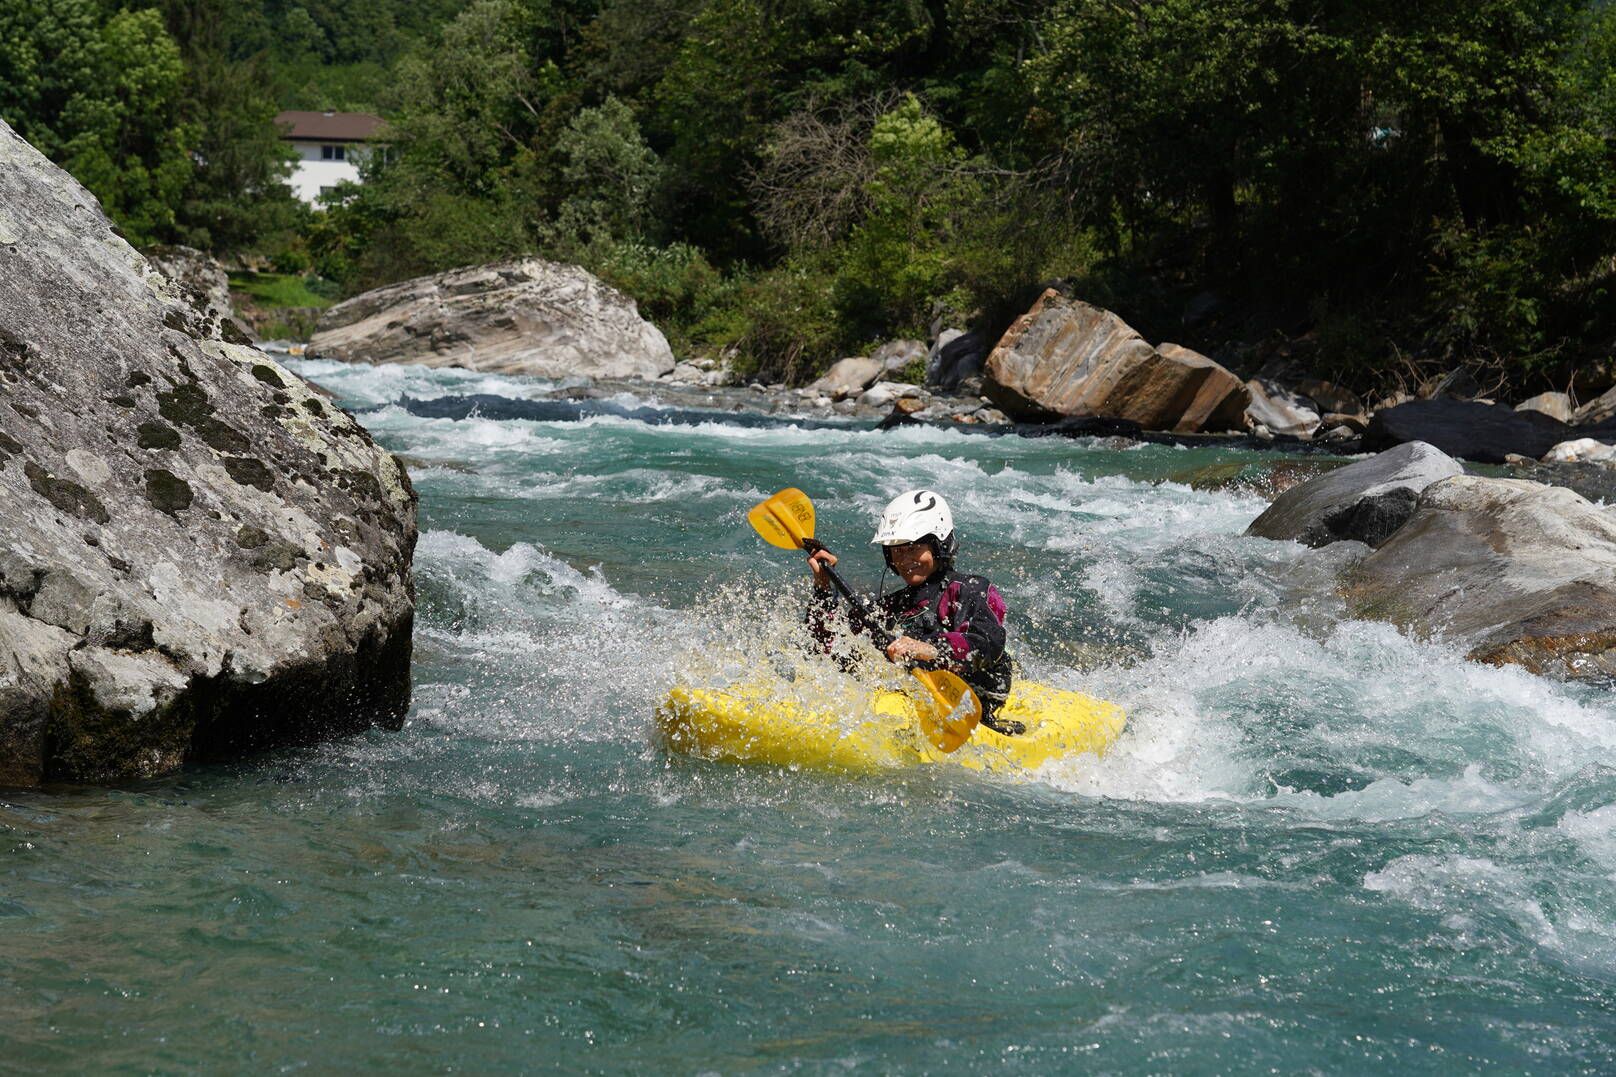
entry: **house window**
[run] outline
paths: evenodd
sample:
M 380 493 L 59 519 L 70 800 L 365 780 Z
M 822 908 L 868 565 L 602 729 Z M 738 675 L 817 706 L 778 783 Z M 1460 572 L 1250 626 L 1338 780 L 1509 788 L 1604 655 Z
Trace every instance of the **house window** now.
M 321 147 L 321 155 L 323 160 L 345 160 L 345 147 L 341 145 L 332 145 L 326 144 Z

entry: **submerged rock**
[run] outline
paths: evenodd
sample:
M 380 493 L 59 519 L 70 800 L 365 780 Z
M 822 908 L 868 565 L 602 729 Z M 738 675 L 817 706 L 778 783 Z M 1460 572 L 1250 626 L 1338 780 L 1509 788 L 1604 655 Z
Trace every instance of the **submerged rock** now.
M 1511 476 L 1549 485 L 1560 486 L 1570 489 L 1592 502 L 1616 507 L 1616 466 L 1607 463 L 1588 461 L 1542 463 L 1523 459 L 1512 463 Z
M 1421 496 L 1415 513 L 1389 540 L 1347 572 L 1341 588 L 1354 616 L 1391 621 L 1419 635 L 1453 640 L 1467 647 L 1470 659 L 1497 664 L 1517 664 L 1537 673 L 1564 679 L 1609 682 L 1616 679 L 1616 514 L 1593 505 L 1573 491 L 1515 479 L 1494 479 L 1460 475 L 1431 484 Z
M 7 287 L 0 290 L 0 705 L 0 784 L 131 779 L 275 743 L 400 723 L 408 704 L 413 598 L 410 562 L 416 535 L 415 496 L 402 466 L 349 417 L 263 353 L 220 339 L 217 316 L 119 239 L 92 195 L 0 123 L 0 253 Z
M 1410 442 L 1315 478 L 1282 493 L 1248 528 L 1245 535 L 1280 540 L 1295 540 L 1313 548 L 1344 540 L 1359 540 L 1373 547 L 1382 543 L 1411 517 L 1420 493 L 1433 482 L 1463 473 L 1462 466 L 1438 450 L 1422 442 Z
M 639 315 L 635 302 L 579 267 L 528 258 L 461 269 L 378 288 L 327 309 L 309 345 L 309 354 L 330 359 L 370 363 L 394 362 L 560 378 L 571 375 L 652 380 L 675 370 L 675 359 L 663 334 Z

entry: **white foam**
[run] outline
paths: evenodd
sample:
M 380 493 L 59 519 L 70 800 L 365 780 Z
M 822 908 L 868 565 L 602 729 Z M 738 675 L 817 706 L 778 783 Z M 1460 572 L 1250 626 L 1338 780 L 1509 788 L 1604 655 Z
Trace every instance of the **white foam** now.
M 554 381 L 537 377 L 481 372 L 455 367 L 430 367 L 418 364 L 385 363 L 371 364 L 312 359 L 282 360 L 289 369 L 333 392 L 346 402 L 365 404 L 383 404 L 398 400 L 401 394 L 424 400 L 454 395 L 493 395 L 519 399 L 539 398 L 549 395 L 557 385 Z

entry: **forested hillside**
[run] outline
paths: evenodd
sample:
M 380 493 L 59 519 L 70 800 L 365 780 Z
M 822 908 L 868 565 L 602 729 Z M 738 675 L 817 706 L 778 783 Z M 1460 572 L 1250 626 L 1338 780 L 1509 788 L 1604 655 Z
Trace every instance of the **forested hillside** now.
M 937 322 L 997 331 L 1050 279 L 1117 311 L 1153 339 L 1176 339 L 1245 367 L 1280 354 L 1354 385 L 1385 383 L 1420 369 L 1464 364 L 1517 388 L 1564 387 L 1576 369 L 1609 364 L 1616 341 L 1616 8 L 1603 0 L 861 0 L 347 1 L 13 0 L 0 9 L 0 116 L 92 188 L 136 243 L 176 241 L 303 265 L 349 292 L 419 273 L 528 252 L 583 264 L 631 293 L 685 353 L 735 348 L 740 363 L 767 377 L 797 378 L 883 338 L 924 335 Z M 375 111 L 390 122 L 391 159 L 322 213 L 303 210 L 274 183 L 286 166 L 269 121 L 281 107 Z

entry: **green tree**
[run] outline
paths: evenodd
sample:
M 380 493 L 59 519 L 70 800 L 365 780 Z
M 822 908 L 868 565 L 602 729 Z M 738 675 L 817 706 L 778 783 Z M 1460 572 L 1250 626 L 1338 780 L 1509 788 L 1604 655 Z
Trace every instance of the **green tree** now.
M 615 97 L 609 97 L 601 106 L 577 112 L 560 136 L 555 148 L 561 162 L 560 177 L 568 193 L 558 208 L 554 232 L 555 239 L 565 248 L 584 248 L 611 240 L 643 238 L 653 197 L 661 176 L 661 163 L 643 140 L 631 110 Z
M 533 251 L 547 217 L 547 161 L 539 137 L 560 75 L 553 64 L 536 65 L 528 48 L 535 27 L 527 11 L 510 0 L 477 0 L 442 30 L 439 38 L 399 61 L 388 137 L 392 159 L 371 169 L 371 184 L 334 209 L 338 223 L 351 217 L 368 241 L 362 245 L 345 242 L 343 256 L 359 283 L 436 270 Z M 316 256 L 335 253 L 317 245 Z
M 858 337 L 891 332 L 924 335 L 932 304 L 940 300 L 956 309 L 970 305 L 967 296 L 956 291 L 964 264 L 959 248 L 964 216 L 982 205 L 982 191 L 967 167 L 964 153 L 936 118 L 926 113 L 918 99 L 910 95 L 875 120 L 868 139 L 873 173 L 864 186 L 869 209 L 847 241 L 838 259 L 837 302 Z
M 170 33 L 181 46 L 186 67 L 182 90 L 182 115 L 199 133 L 191 178 L 176 208 L 175 235 L 180 241 L 219 253 L 229 253 L 278 243 L 275 238 L 300 226 L 306 214 L 286 182 L 296 155 L 282 140 L 273 120 L 279 110 L 273 96 L 273 79 L 267 60 L 262 54 L 233 59 L 233 39 L 239 13 L 230 0 L 165 0 L 165 17 Z
M 647 120 L 647 135 L 672 170 L 667 194 L 677 208 L 683 238 L 715 248 L 725 260 L 765 258 L 770 254 L 752 218 L 747 176 L 758 163 L 775 123 L 814 102 L 820 108 L 861 99 L 892 88 L 895 81 L 925 70 L 925 59 L 932 54 L 939 21 L 929 5 L 908 0 L 818 0 L 782 5 L 763 0 L 711 0 L 686 23 L 683 42 L 653 94 Z
M 174 210 L 191 176 L 198 130 L 183 121 L 181 110 L 183 66 L 177 44 L 167 35 L 157 11 L 120 11 L 103 20 L 92 0 L 20 0 L 0 13 L 0 32 L 7 68 L 16 73 L 0 91 L 0 112 L 17 130 L 93 192 L 133 243 L 142 244 L 173 238 Z

